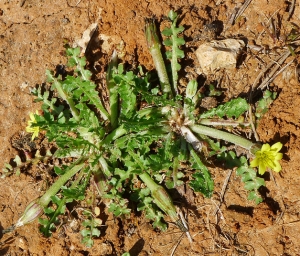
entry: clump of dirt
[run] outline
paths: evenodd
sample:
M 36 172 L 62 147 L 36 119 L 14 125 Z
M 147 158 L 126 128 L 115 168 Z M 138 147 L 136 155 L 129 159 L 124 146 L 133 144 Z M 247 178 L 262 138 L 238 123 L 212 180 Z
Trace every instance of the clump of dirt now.
M 0 113 L 1 117 L 0 130 L 0 167 L 18 153 L 11 145 L 11 138 L 24 129 L 30 113 L 39 107 L 34 101 L 28 90 L 45 81 L 45 69 L 55 70 L 56 65 L 66 63 L 64 44 L 73 44 L 92 23 L 98 23 L 98 30 L 92 38 L 86 52 L 90 67 L 93 71 L 100 88 L 103 87 L 107 63 L 113 50 L 117 49 L 121 59 L 131 67 L 141 65 L 149 70 L 155 69 L 146 44 L 143 30 L 144 18 L 155 17 L 163 29 L 168 10 L 173 9 L 180 14 L 179 23 L 185 27 L 184 37 L 187 43 L 185 49 L 186 57 L 181 63 L 185 70 L 185 76 L 197 78 L 206 84 L 212 83 L 226 94 L 224 100 L 239 96 L 249 97 L 251 90 L 260 93 L 256 88 L 258 75 L 262 71 L 269 75 L 268 65 L 277 62 L 278 57 L 285 51 L 289 33 L 299 33 L 299 26 L 300 9 L 298 5 L 292 10 L 292 4 L 296 1 L 252 1 L 242 15 L 231 25 L 232 15 L 242 5 L 242 1 L 217 0 L 189 1 L 172 0 L 154 1 L 121 0 L 115 1 L 85 0 L 47 1 L 19 0 L 13 1 L 5 0 L 0 2 L 0 68 L 1 76 Z M 132 213 L 131 218 L 123 220 L 115 218 L 109 213 L 103 210 L 104 225 L 101 229 L 101 237 L 95 240 L 94 248 L 86 248 L 80 242 L 81 238 L 74 218 L 67 218 L 51 238 L 45 238 L 39 233 L 37 223 L 25 226 L 11 233 L 0 235 L 0 255 L 120 255 L 126 251 L 134 255 L 168 255 L 175 249 L 175 255 L 220 255 L 299 255 L 300 247 L 298 236 L 300 229 L 299 201 L 300 189 L 300 152 L 299 133 L 300 115 L 297 107 L 300 102 L 300 92 L 298 72 L 298 53 L 290 57 L 284 63 L 291 64 L 268 83 L 269 90 L 278 92 L 278 97 L 260 121 L 257 130 L 260 141 L 272 144 L 277 141 L 283 142 L 283 156 L 281 173 L 265 173 L 266 187 L 261 192 L 265 201 L 257 206 L 252 202 L 247 200 L 247 193 L 235 171 L 217 167 L 210 168 L 215 181 L 215 193 L 211 199 L 205 199 L 202 195 L 194 193 L 186 188 L 182 188 L 181 208 L 185 212 L 193 240 L 192 245 L 180 231 L 170 223 L 168 231 L 164 233 L 153 229 L 144 216 Z M 31 172 L 11 176 L 0 180 L 0 229 L 5 229 L 15 223 L 27 205 L 47 188 L 44 178 L 37 179 Z M 243 40 L 250 48 L 246 48 L 237 68 L 221 70 L 205 77 L 201 74 L 194 52 L 201 42 L 225 38 L 234 38 Z M 229 176 L 224 196 L 220 194 L 225 180 Z M 216 26 L 217 30 L 207 34 L 207 28 Z M 182 78 L 180 84 L 184 87 L 187 78 Z M 44 174 L 50 170 L 39 170 Z

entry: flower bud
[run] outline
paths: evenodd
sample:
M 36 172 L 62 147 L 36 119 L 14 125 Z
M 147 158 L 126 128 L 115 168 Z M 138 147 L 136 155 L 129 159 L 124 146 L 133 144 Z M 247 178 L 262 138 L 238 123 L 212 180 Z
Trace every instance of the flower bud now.
M 158 187 L 158 188 L 152 192 L 152 195 L 154 199 L 155 204 L 168 215 L 171 217 L 171 218 L 182 231 L 186 233 L 187 229 L 183 224 L 182 222 L 178 217 L 176 209 L 171 198 L 163 187 L 159 186 Z
M 20 218 L 15 225 L 15 228 L 17 228 L 29 223 L 33 221 L 41 215 L 43 214 L 43 207 L 40 205 L 35 201 L 33 201 L 28 205 L 23 214 Z
M 146 19 L 145 22 L 145 34 L 148 47 L 150 49 L 153 47 L 161 47 L 159 37 L 158 39 L 157 30 L 155 24 L 154 19 Z

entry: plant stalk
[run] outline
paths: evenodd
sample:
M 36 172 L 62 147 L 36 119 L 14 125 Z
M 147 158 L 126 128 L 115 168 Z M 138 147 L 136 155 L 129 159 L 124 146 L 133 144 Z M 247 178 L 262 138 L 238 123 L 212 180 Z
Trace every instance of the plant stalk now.
M 74 163 L 70 166 L 68 171 L 57 179 L 56 181 L 45 193 L 38 201 L 38 202 L 42 207 L 46 207 L 50 202 L 51 201 L 51 197 L 57 193 L 65 183 L 79 171 L 80 171 L 85 164 L 82 162 L 86 159 L 83 157 L 82 157 L 79 159 Z
M 217 139 L 221 139 L 242 147 L 248 150 L 252 153 L 253 150 L 257 143 L 254 143 L 246 139 L 236 135 L 222 131 L 212 128 L 202 125 L 190 125 L 189 128 L 194 132 L 198 134 L 206 135 Z
M 181 133 L 187 142 L 191 144 L 194 149 L 198 151 L 201 151 L 203 146 L 202 142 L 194 135 L 190 129 L 185 126 L 181 126 L 180 129 Z
M 110 120 L 112 128 L 112 129 L 116 129 L 118 126 L 118 96 L 117 85 L 114 80 L 112 76 L 113 72 L 113 69 L 117 67 L 117 52 L 114 50 L 111 60 L 108 66 L 107 74 L 106 79 L 108 87 L 109 92 L 110 112 Z
M 78 111 L 72 98 L 67 96 L 67 95 L 64 91 L 60 83 L 56 78 L 52 76 L 51 78 L 53 79 L 53 83 L 59 94 L 61 98 L 67 102 L 71 110 L 71 112 L 76 121 L 80 121 L 80 116 Z
M 28 205 L 25 210 L 23 214 L 14 226 L 14 228 L 16 228 L 24 225 L 33 221 L 41 215 L 43 214 L 43 209 L 48 206 L 51 200 L 51 197 L 55 195 L 67 181 L 79 171 L 80 171 L 85 164 L 85 163 L 82 162 L 87 159 L 83 157 L 81 157 L 74 163 L 67 169 L 69 169 L 66 173 L 59 177 L 55 183 L 45 192 L 43 196 L 36 200 L 35 200 Z
M 207 119 L 206 117 L 205 119 L 201 119 L 200 122 L 201 125 L 219 126 L 231 126 L 235 127 L 240 126 L 250 126 L 250 123 L 241 122 L 228 120 L 209 119 Z
M 180 229 L 185 232 L 187 231 L 186 228 L 181 221 L 177 214 L 177 212 L 172 200 L 165 189 L 161 186 L 155 183 L 152 178 L 151 178 L 147 172 L 143 172 L 145 173 L 139 174 L 140 179 L 145 183 L 150 190 L 153 198 L 156 205 L 168 215 L 169 215 L 172 220 L 173 221 L 177 224 Z
M 147 42 L 148 48 L 149 49 L 153 59 L 155 67 L 157 71 L 158 75 L 161 85 L 162 91 L 166 94 L 172 94 L 171 86 L 169 80 L 165 65 L 160 48 L 161 48 L 161 44 L 159 39 L 157 33 L 156 27 L 153 19 L 148 19 L 146 20 L 145 29 L 145 34 Z
M 128 132 L 127 129 L 126 130 L 122 124 L 121 126 L 120 126 L 114 130 L 109 134 L 105 137 L 105 139 L 101 141 L 99 147 L 103 145 L 107 145 L 111 143 L 111 142 L 124 135 Z

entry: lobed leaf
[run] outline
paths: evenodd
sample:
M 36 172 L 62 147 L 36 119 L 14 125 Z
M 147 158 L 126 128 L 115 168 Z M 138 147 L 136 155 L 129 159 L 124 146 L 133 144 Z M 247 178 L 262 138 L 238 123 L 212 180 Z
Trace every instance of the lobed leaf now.
M 194 169 L 198 169 L 199 171 L 191 175 L 195 179 L 189 182 L 189 184 L 194 191 L 203 193 L 205 197 L 211 197 L 213 192 L 214 187 L 214 183 L 212 179 L 209 171 L 205 165 L 204 165 L 199 157 L 193 149 L 189 145 L 191 157 L 191 162 L 194 163 L 193 166 Z
M 225 116 L 230 118 L 234 117 L 237 118 L 249 109 L 249 105 L 245 99 L 241 98 L 237 98 L 228 102 L 223 105 L 219 105 L 218 107 L 211 109 L 208 111 L 200 115 L 200 118 L 207 118 L 217 116 L 220 118 L 225 117 Z

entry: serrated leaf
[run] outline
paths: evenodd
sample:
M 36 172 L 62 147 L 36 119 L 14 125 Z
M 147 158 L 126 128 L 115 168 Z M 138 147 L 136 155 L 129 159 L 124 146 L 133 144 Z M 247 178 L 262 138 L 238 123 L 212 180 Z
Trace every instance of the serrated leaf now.
M 54 166 L 54 170 L 57 175 L 63 175 L 65 172 L 65 170 L 63 170 L 57 166 Z
M 184 39 L 180 37 L 181 38 L 176 38 L 176 42 L 178 46 L 184 45 L 185 44 L 185 40 Z M 179 33 L 184 31 L 184 27 L 180 27 L 180 30 L 176 30 L 180 32 Z
M 176 12 L 172 10 L 170 10 L 168 14 L 168 18 L 169 17 L 171 21 L 174 21 L 177 17 L 178 16 Z
M 101 233 L 99 229 L 95 228 L 93 228 L 91 234 L 93 236 L 99 237 Z
M 91 231 L 87 229 L 84 229 L 80 231 L 80 232 L 83 237 L 89 236 L 91 233 Z
M 163 35 L 166 36 L 171 36 L 173 32 L 172 33 L 172 29 L 168 28 L 165 28 L 162 32 Z
M 121 102 L 121 115 L 122 115 L 127 118 L 131 118 L 136 109 L 136 96 L 131 86 L 128 84 L 124 82 L 122 82 L 119 87 L 118 92 L 120 94 Z
M 214 187 L 214 183 L 212 179 L 208 169 L 207 168 L 202 162 L 201 160 L 193 149 L 189 146 L 192 159 L 190 160 L 194 162 L 193 168 L 200 170 L 202 171 L 200 172 L 196 172 L 191 176 L 195 179 L 194 180 L 190 181 L 189 185 L 194 189 L 194 191 L 203 193 L 205 197 L 211 197 L 213 192 Z
M 223 105 L 219 105 L 219 106 L 208 111 L 200 115 L 200 118 L 207 118 L 217 116 L 221 118 L 225 116 L 229 117 L 230 118 L 234 117 L 237 118 L 246 111 L 248 110 L 249 106 L 246 100 L 242 98 L 237 98 L 228 102 Z
M 51 200 L 56 204 L 59 205 L 61 202 L 61 200 L 58 196 L 54 195 L 55 196 L 51 196 Z
M 263 199 L 259 194 L 258 196 L 257 191 L 251 191 L 248 196 L 248 200 L 254 200 L 256 204 L 258 204 L 262 202 L 263 200 Z
M 51 214 L 55 212 L 55 210 L 51 208 L 44 208 L 44 213 L 49 214 Z
M 223 165 L 227 168 L 231 168 L 238 167 L 242 165 L 239 158 L 236 155 L 234 151 L 224 151 L 222 152 L 217 154 L 217 159 L 223 163 L 226 163 Z
M 21 157 L 20 159 L 19 155 L 15 155 L 17 156 L 12 160 L 17 164 L 15 165 L 20 166 L 22 164 Z
M 277 94 L 275 92 L 273 93 L 267 90 L 266 90 L 263 95 L 263 98 L 262 98 L 258 101 L 255 113 L 255 115 L 258 119 L 262 118 L 263 115 L 267 112 L 269 107 L 272 103 L 276 97 Z
M 165 46 L 172 46 L 173 44 L 172 40 L 168 38 L 169 39 L 165 39 L 163 42 Z
M 184 58 L 185 54 L 184 56 L 184 51 L 183 51 L 179 49 L 175 49 L 175 51 L 177 58 Z M 178 68 L 177 70 L 179 70 Z
M 62 187 L 63 192 L 62 192 L 63 194 L 67 199 L 82 200 L 85 198 L 84 191 L 83 189 L 77 188 L 70 188 Z
M 245 189 L 249 190 L 249 194 L 248 199 L 250 200 L 254 200 L 257 204 L 261 202 L 262 198 L 258 195 L 258 190 L 261 186 L 265 186 L 265 182 L 264 179 L 256 176 L 257 175 L 255 171 L 250 166 L 249 168 L 247 162 L 245 162 L 245 158 L 241 159 L 242 160 L 240 161 L 245 163 L 236 170 L 237 175 L 241 176 L 241 180 L 245 183 Z

